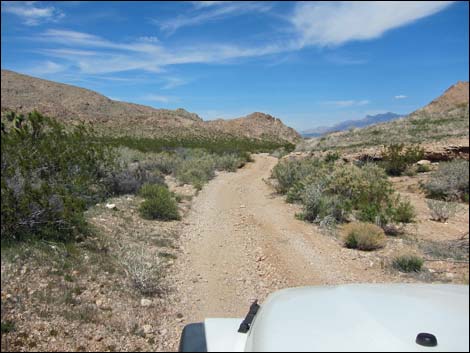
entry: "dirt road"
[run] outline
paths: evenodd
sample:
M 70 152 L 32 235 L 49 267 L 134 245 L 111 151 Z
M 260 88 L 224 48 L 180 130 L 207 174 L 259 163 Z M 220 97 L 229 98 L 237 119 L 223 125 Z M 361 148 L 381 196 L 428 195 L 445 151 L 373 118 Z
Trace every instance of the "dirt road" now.
M 263 154 L 255 156 L 255 162 L 234 173 L 223 173 L 206 185 L 194 202 L 186 221 L 181 240 L 183 252 L 176 268 L 176 281 L 180 298 L 178 309 L 183 317 L 181 324 L 200 321 L 208 317 L 243 317 L 254 299 L 262 300 L 272 291 L 285 287 L 356 282 L 380 282 L 396 280 L 382 270 L 379 261 L 371 261 L 371 257 L 356 251 L 343 248 L 336 238 L 323 234 L 311 224 L 295 219 L 296 206 L 285 203 L 264 180 L 269 178 L 272 167 L 278 162 L 276 158 Z

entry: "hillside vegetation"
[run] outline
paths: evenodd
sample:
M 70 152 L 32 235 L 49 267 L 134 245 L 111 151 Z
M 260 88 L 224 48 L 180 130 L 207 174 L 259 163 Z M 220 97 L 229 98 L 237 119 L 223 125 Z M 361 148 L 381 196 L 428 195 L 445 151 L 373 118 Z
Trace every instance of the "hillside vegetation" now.
M 2 117 L 1 153 L 2 157 L 2 240 L 45 239 L 63 241 L 68 241 L 87 232 L 83 213 L 88 207 L 114 195 L 138 193 L 142 185 L 163 185 L 165 175 L 171 175 L 183 184 L 190 184 L 199 189 L 214 176 L 217 170 L 235 171 L 251 159 L 250 152 L 270 151 L 280 147 L 292 150 L 292 145 L 248 139 L 222 139 L 210 140 L 200 139 L 164 140 L 129 138 L 106 138 L 84 123 L 67 129 L 62 123 L 34 111 L 26 115 L 10 113 Z M 172 205 L 169 194 L 162 191 L 151 198 L 156 210 L 161 204 Z M 146 211 L 155 214 L 155 210 Z
M 288 142 L 292 143 L 300 139 L 300 135 L 293 129 L 284 125 L 280 120 L 267 114 L 259 113 L 253 113 L 245 117 L 229 120 L 204 121 L 196 114 L 190 113 L 183 109 L 170 110 L 166 109 L 157 109 L 142 105 L 112 100 L 100 94 L 87 89 L 36 78 L 6 70 L 1 70 L 1 112 L 14 111 L 18 113 L 27 113 L 34 110 L 68 124 L 82 122 L 89 122 L 94 124 L 95 129 L 111 136 L 131 136 L 141 138 L 159 138 L 172 139 L 176 138 L 191 139 L 197 138 L 212 139 L 232 139 L 243 138 L 277 142 Z
M 459 82 L 447 90 L 444 94 L 425 107 L 418 110 L 406 117 L 390 122 L 375 125 L 360 129 L 354 129 L 344 132 L 333 133 L 322 137 L 306 140 L 297 147 L 299 151 L 324 151 L 334 149 L 352 151 L 368 147 L 402 143 L 411 144 L 417 144 L 442 141 L 449 139 L 468 139 L 469 135 L 469 82 Z

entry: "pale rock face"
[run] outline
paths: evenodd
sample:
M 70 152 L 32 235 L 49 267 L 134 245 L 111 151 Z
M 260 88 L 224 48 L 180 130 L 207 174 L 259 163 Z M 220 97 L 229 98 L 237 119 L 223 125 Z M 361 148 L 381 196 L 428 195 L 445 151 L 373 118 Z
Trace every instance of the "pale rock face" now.
M 150 299 L 142 298 L 141 301 L 141 306 L 144 307 L 148 307 L 152 306 L 152 301 Z
M 142 329 L 145 334 L 148 334 L 152 332 L 153 330 L 152 326 L 148 324 L 144 325 L 143 324 Z

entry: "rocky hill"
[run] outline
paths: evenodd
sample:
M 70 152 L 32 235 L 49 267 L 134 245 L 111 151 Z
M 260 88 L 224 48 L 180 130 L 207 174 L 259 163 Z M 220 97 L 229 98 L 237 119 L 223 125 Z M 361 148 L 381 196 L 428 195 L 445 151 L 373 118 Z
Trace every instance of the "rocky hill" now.
M 333 133 L 320 137 L 307 140 L 297 147 L 300 151 L 322 151 L 334 149 L 359 151 L 367 147 L 373 147 L 398 143 L 435 145 L 460 147 L 464 148 L 469 146 L 469 82 L 458 82 L 449 88 L 440 96 L 424 107 L 419 109 L 405 117 L 389 122 L 373 125 L 365 128 Z
M 280 138 L 280 139 L 293 142 L 300 138 L 300 136 L 294 129 L 284 125 L 281 120 L 270 115 L 258 112 L 256 112 L 244 117 L 228 120 L 219 119 L 206 122 L 206 126 L 209 126 L 211 130 L 234 135 L 240 134 L 238 132 L 244 131 L 245 136 L 251 138 L 265 138 L 269 139 L 273 136 Z
M 423 113 L 428 114 L 442 114 L 452 112 L 453 110 L 468 106 L 469 102 L 469 82 L 459 81 L 448 89 L 440 96 L 424 107 L 420 109 L 413 113 L 415 115 Z
M 142 105 L 112 100 L 91 90 L 32 77 L 7 70 L 1 70 L 1 111 L 29 112 L 35 109 L 44 114 L 71 123 L 82 121 L 93 123 L 97 129 L 115 136 L 126 135 L 148 137 L 205 137 L 209 138 L 225 136 L 234 137 L 246 137 L 279 141 L 283 140 L 293 142 L 299 139 L 300 135 L 294 130 L 286 126 L 278 119 L 264 113 L 254 113 L 246 117 L 230 120 L 220 120 L 204 122 L 197 114 L 191 113 L 183 109 L 171 110 L 154 108 Z

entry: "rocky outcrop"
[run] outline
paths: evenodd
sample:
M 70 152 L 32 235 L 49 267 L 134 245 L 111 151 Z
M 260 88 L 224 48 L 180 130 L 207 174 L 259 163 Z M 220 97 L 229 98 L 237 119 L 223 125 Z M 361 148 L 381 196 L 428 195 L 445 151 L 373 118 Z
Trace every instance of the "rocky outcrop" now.
M 455 140 L 448 143 L 444 141 L 435 143 L 427 143 L 420 145 L 424 150 L 424 160 L 427 160 L 431 162 L 447 161 L 455 159 L 462 159 L 469 160 L 469 140 L 461 139 L 459 140 Z M 382 154 L 383 149 L 379 147 L 365 148 L 359 152 L 346 154 L 342 157 L 346 161 L 379 161 L 383 159 Z
M 440 96 L 424 107 L 416 111 L 414 114 L 426 113 L 429 114 L 439 114 L 446 113 L 455 109 L 461 108 L 463 106 L 468 106 L 469 102 L 469 82 L 459 81 L 453 85 L 449 88 Z
M 278 140 L 283 140 L 291 142 L 295 142 L 302 137 L 293 129 L 283 124 L 281 120 L 270 115 L 258 112 L 256 112 L 241 118 L 226 120 L 220 119 L 206 122 L 206 124 L 217 131 L 238 135 L 244 133 L 247 137 L 254 138 L 264 138 Z

